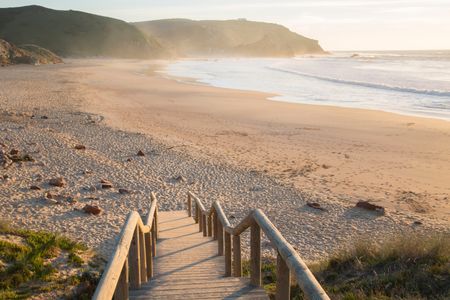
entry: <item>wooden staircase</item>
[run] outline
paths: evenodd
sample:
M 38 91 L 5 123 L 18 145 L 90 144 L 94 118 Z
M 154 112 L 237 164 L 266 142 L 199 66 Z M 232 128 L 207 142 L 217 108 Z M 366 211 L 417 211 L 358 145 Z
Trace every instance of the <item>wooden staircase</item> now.
M 224 260 L 223 256 L 217 256 L 217 243 L 210 237 L 205 237 L 199 231 L 198 226 L 186 211 L 159 212 L 159 234 L 157 252 L 154 262 L 154 276 L 151 281 L 142 285 L 140 289 L 130 292 L 130 299 L 269 299 L 264 290 L 260 287 L 251 286 L 248 278 L 225 277 Z
M 161 299 L 268 299 L 261 282 L 261 233 L 264 233 L 278 253 L 277 260 L 277 282 L 275 299 L 290 300 L 291 275 L 296 280 L 304 294 L 304 298 L 311 299 L 329 300 L 328 296 L 295 250 L 284 238 L 263 212 L 257 209 L 251 212 L 235 227 L 231 226 L 219 202 L 214 202 L 210 209 L 206 210 L 201 200 L 189 192 L 186 211 L 159 212 L 155 195 L 151 195 L 152 200 L 149 212 L 144 221 L 136 211 L 130 213 L 122 230 L 114 252 L 104 272 L 93 297 L 96 300 Z M 250 228 L 250 278 L 242 278 L 241 234 Z

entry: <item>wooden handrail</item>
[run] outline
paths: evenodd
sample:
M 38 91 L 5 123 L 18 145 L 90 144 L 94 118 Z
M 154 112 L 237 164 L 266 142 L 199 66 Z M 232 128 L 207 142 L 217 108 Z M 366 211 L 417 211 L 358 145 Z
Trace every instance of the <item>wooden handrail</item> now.
M 276 300 L 281 299 L 285 300 L 290 299 L 290 275 L 292 273 L 307 299 L 314 299 L 329 300 L 329 297 L 296 251 L 287 241 L 264 213 L 259 209 L 252 210 L 238 225 L 232 227 L 219 202 L 215 201 L 209 211 L 206 210 L 201 200 L 192 193 L 188 191 L 188 204 L 189 216 L 192 216 L 192 199 L 194 200 L 195 208 L 195 214 L 194 218 L 199 221 L 199 231 L 208 231 L 208 235 L 213 237 L 218 240 L 218 255 L 225 255 L 225 276 L 233 276 L 238 277 L 242 276 L 241 251 L 240 235 L 249 228 L 251 232 L 250 237 L 251 283 L 255 285 L 261 285 L 261 229 L 278 253 L 277 262 L 277 281 Z M 208 218 L 207 222 L 203 221 L 205 218 Z M 231 236 L 233 243 L 231 247 Z
M 99 300 L 128 300 L 128 293 L 130 288 L 135 289 L 139 288 L 143 282 L 145 282 L 153 277 L 153 259 L 156 250 L 157 228 L 157 216 L 158 212 L 156 196 L 152 192 L 151 197 L 152 203 L 144 224 L 138 212 L 130 212 L 120 234 L 114 251 L 103 273 L 92 299 Z

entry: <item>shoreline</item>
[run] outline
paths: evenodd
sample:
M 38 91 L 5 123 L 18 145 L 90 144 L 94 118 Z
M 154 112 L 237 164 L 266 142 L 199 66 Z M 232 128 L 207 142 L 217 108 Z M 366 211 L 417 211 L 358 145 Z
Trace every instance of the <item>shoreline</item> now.
M 298 249 L 305 260 L 314 261 L 368 236 L 378 241 L 393 235 L 414 232 L 449 233 L 445 210 L 448 200 L 429 198 L 426 206 L 415 198 L 421 193 L 404 195 L 404 210 L 388 205 L 386 215 L 381 216 L 355 208 L 358 197 L 350 196 L 351 186 L 345 184 L 358 179 L 339 177 L 359 168 L 359 154 L 350 152 L 347 148 L 365 136 L 367 128 L 352 129 L 350 137 L 342 132 L 345 124 L 336 121 L 318 126 L 316 118 L 321 109 L 304 108 L 310 120 L 282 125 L 299 111 L 292 112 L 289 103 L 281 116 L 272 116 L 268 122 L 256 112 L 249 116 L 246 110 L 256 103 L 272 107 L 278 106 L 269 101 L 261 101 L 263 94 L 184 85 L 153 75 L 146 77 L 133 73 L 143 62 L 83 60 L 59 66 L 0 69 L 0 96 L 2 129 L 0 136 L 7 149 L 15 148 L 31 154 L 36 162 L 17 165 L 1 172 L 11 180 L 0 180 L 0 202 L 2 206 L 0 217 L 16 225 L 50 230 L 80 239 L 107 257 L 128 212 L 135 209 L 144 215 L 148 207 L 148 194 L 156 191 L 162 210 L 184 209 L 187 191 L 191 190 L 209 205 L 213 200 L 220 200 L 226 213 L 239 221 L 251 208 L 261 208 L 292 245 Z M 45 191 L 77 198 L 74 204 L 55 205 L 47 202 L 44 196 Z M 422 139 L 437 134 L 433 124 L 417 120 L 422 134 L 413 133 L 423 143 Z M 99 205 L 103 211 L 99 216 L 89 216 L 78 210 L 85 204 Z M 48 187 L 48 180 L 58 175 L 64 176 L 69 184 L 62 188 Z M 367 195 L 378 195 L 371 185 L 353 186 L 362 199 L 369 199 L 363 193 L 365 187 Z M 383 134 L 399 129 L 388 127 L 399 122 L 398 117 L 388 118 Z M 101 178 L 113 182 L 113 190 L 103 190 L 99 185 Z M 328 139 L 336 134 L 351 140 L 343 145 Z M 319 202 L 327 211 L 323 212 L 307 207 L 307 202 Z M 348 119 L 348 111 L 333 110 L 337 118 Z M 77 144 L 84 144 L 88 150 L 78 152 L 72 148 Z M 438 155 L 440 168 L 446 168 L 446 161 Z M 30 191 L 30 185 L 40 185 L 41 191 Z M 450 138 L 450 130 L 443 126 L 444 137 Z M 329 161 L 323 161 L 315 153 L 331 157 Z M 377 143 L 383 159 L 390 158 Z M 126 195 L 118 193 L 120 187 L 132 192 Z M 145 157 L 136 157 L 138 149 L 146 153 Z M 341 183 L 343 192 L 339 192 L 333 183 Z M 359 116 L 360 124 L 367 122 L 367 116 Z M 401 125 L 402 131 L 408 132 L 411 126 Z M 373 203 L 382 204 L 382 199 L 373 198 Z M 440 175 L 438 166 L 432 165 L 434 172 Z M 371 149 L 362 144 L 354 149 Z M 377 175 L 390 177 L 384 170 Z M 291 165 L 291 170 L 285 172 L 285 164 Z M 398 182 L 399 186 L 407 186 L 409 182 Z M 327 145 L 335 150 L 322 149 Z M 38 117 L 30 120 L 31 113 Z
M 266 100 L 278 102 L 295 104 L 302 105 L 311 105 L 325 107 L 369 111 L 376 111 L 410 117 L 420 118 L 450 122 L 450 117 L 446 118 L 445 117 L 433 116 L 429 114 L 412 113 L 394 110 L 378 108 L 361 107 L 341 105 L 339 103 L 329 104 L 299 102 L 295 100 L 281 99 L 273 99 L 277 97 L 282 98 L 289 97 L 282 94 L 260 91 L 253 89 L 244 89 L 219 86 L 204 82 L 203 83 L 201 78 L 179 76 L 170 74 L 167 69 L 170 64 L 174 64 L 180 61 L 197 61 L 194 59 L 180 59 L 180 60 L 168 62 L 161 68 L 160 73 L 165 75 L 164 78 L 170 79 L 184 83 L 230 90 L 261 93 L 267 95 Z M 415 93 L 409 92 L 411 96 Z M 200 59 L 201 61 L 205 59 Z

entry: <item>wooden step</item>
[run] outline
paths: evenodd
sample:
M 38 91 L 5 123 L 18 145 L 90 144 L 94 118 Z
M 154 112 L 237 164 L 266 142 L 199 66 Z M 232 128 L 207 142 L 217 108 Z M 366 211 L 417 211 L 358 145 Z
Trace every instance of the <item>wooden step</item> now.
M 247 278 L 224 277 L 225 272 L 224 257 L 217 255 L 217 242 L 208 237 L 204 237 L 198 230 L 198 224 L 184 211 L 159 212 L 159 238 L 157 246 L 157 255 L 154 261 L 154 276 L 151 281 L 146 283 L 138 290 L 130 291 L 130 299 L 237 299 L 269 299 L 263 288 L 252 286 Z

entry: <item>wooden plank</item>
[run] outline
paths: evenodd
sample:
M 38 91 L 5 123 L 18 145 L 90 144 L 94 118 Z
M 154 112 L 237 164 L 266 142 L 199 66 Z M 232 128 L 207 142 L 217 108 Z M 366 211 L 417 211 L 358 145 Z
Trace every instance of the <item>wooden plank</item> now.
M 278 252 L 277 259 L 277 272 L 276 295 L 276 299 L 279 300 L 290 300 L 290 281 L 291 283 L 290 271 L 287 265 L 281 255 Z
M 232 263 L 231 259 L 232 255 L 231 250 L 231 237 L 229 233 L 225 233 L 225 258 L 225 275 L 226 277 L 230 277 L 231 275 Z
M 239 235 L 235 235 L 237 236 L 233 236 L 233 276 L 236 277 L 241 277 L 242 275 L 242 271 L 241 252 L 241 239 Z
M 251 238 L 250 242 L 251 250 L 250 256 L 251 268 L 251 283 L 256 286 L 261 286 L 261 230 L 258 224 L 253 224 L 251 227 Z
M 191 217 L 192 215 L 192 201 L 190 193 L 188 193 L 188 204 L 187 202 L 188 206 L 187 208 L 188 212 L 188 216 Z
M 136 226 L 135 230 L 131 244 L 129 254 L 129 272 L 130 288 L 133 289 L 139 289 L 141 285 L 140 259 L 139 233 L 139 231 L 137 227 Z
M 152 246 L 152 241 L 151 234 L 149 231 L 147 234 L 146 232 L 144 237 L 145 243 L 146 252 L 147 270 L 147 279 L 150 280 L 153 276 L 153 265 Z
M 213 216 L 211 213 L 208 217 L 208 237 L 212 237 L 212 220 Z
M 213 233 L 213 239 L 216 240 L 217 240 L 218 234 L 218 220 L 217 215 L 214 211 L 213 216 L 213 222 L 214 226 Z
M 120 275 L 114 295 L 114 300 L 128 300 L 129 298 L 129 288 L 128 267 L 128 260 L 125 260 L 124 266 L 122 267 L 122 271 Z
M 97 300 L 102 299 L 111 299 L 113 295 L 121 274 L 125 262 L 128 258 L 128 254 L 137 224 L 142 224 L 143 225 L 139 215 L 137 212 L 131 212 L 128 216 L 124 226 L 119 236 L 119 239 L 117 243 L 116 248 L 109 261 L 93 296 L 93 299 Z
M 296 279 L 300 287 L 305 294 L 305 297 L 309 299 L 319 299 L 328 300 L 330 299 L 309 269 L 292 246 L 288 243 L 278 230 L 270 221 L 264 213 L 260 209 L 256 209 L 253 214 L 255 220 L 262 229 L 272 244 L 278 251 L 283 258 Z
M 205 212 L 202 217 L 202 226 L 203 236 L 206 237 L 207 235 L 207 217 Z
M 152 226 L 151 235 L 152 241 L 151 245 L 152 243 L 152 255 L 154 258 L 157 254 L 157 244 L 156 235 L 156 231 L 154 226 Z
M 218 231 L 217 235 L 218 247 L 218 255 L 221 256 L 223 255 L 224 241 L 223 227 L 220 221 L 218 223 Z
M 140 266 L 140 270 L 141 282 L 145 283 L 146 281 L 147 283 L 147 263 L 146 256 L 145 237 L 145 233 L 141 230 L 138 227 L 139 237 L 139 246 Z

